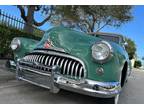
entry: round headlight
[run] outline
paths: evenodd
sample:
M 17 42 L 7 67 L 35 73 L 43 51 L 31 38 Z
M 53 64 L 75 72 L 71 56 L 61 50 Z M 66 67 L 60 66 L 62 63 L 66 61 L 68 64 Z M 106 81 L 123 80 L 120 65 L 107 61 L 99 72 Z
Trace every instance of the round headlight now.
M 15 38 L 11 41 L 11 45 L 10 46 L 12 50 L 15 50 L 19 48 L 21 43 L 19 39 L 17 38 Z
M 92 46 L 92 57 L 98 62 L 102 63 L 106 61 L 107 60 L 109 60 L 107 59 L 111 57 L 112 49 L 111 45 L 107 42 L 105 41 L 101 41 L 97 43 Z

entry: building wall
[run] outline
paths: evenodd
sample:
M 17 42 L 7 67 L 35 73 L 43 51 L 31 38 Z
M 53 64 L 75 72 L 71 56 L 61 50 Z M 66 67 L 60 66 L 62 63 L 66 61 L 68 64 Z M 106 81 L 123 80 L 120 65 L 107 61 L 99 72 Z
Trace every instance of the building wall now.
M 135 59 L 132 59 L 131 62 L 132 67 L 134 67 Z

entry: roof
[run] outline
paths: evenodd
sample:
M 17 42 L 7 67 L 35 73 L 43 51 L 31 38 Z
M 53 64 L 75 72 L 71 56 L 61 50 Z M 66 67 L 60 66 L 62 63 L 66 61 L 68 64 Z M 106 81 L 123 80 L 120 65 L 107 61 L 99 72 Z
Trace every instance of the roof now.
M 92 32 L 87 34 L 92 35 L 105 35 L 114 36 L 118 36 L 123 37 L 121 36 L 123 35 L 114 33 L 102 32 Z

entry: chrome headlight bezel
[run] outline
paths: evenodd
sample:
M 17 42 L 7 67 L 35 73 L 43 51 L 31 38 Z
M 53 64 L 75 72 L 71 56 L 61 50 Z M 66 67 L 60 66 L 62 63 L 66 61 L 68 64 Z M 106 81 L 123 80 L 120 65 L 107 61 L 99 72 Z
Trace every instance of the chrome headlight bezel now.
M 95 61 L 102 64 L 103 63 L 108 62 L 106 61 L 110 60 L 113 55 L 113 49 L 111 45 L 106 41 L 98 41 L 100 42 L 95 42 L 97 43 L 93 44 L 91 48 L 92 52 L 92 56 L 94 60 Z M 104 45 L 106 49 L 108 54 L 107 53 L 106 57 L 97 58 L 95 54 L 96 54 L 96 49 L 95 48 L 100 45 L 101 45 L 101 47 L 104 47 Z M 104 54 L 105 53 L 101 54 L 103 57 Z
M 10 46 L 13 51 L 19 49 L 21 45 L 21 43 L 20 39 L 16 38 L 14 38 L 11 42 Z

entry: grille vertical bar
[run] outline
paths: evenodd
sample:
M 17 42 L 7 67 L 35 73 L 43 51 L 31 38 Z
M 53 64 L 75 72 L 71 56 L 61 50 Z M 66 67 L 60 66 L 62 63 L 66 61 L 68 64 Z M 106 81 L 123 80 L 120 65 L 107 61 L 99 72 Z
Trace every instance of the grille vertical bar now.
M 70 72 L 70 68 L 72 61 L 72 60 L 71 60 L 68 65 L 67 69 L 68 69 L 67 74 L 68 76 Z

